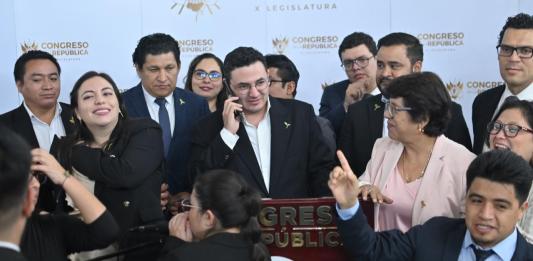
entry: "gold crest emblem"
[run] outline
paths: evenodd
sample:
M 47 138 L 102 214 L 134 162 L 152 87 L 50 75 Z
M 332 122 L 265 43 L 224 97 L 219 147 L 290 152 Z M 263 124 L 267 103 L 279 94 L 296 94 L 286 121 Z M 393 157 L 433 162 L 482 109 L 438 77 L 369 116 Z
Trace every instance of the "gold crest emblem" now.
M 217 9 L 221 9 L 217 1 L 197 0 L 185 0 L 187 1 L 179 2 L 174 2 L 170 9 L 174 9 L 175 8 L 179 9 L 178 12 L 178 16 L 179 14 L 180 16 L 183 11 L 185 7 L 186 8 L 196 13 L 196 22 L 197 20 L 199 15 L 200 15 L 204 14 L 204 10 L 207 9 L 209 13 L 209 14 L 213 15 L 213 10 Z
M 289 41 L 288 38 L 284 37 L 285 38 L 279 38 L 281 39 L 275 38 L 272 41 L 272 43 L 274 48 L 278 54 L 283 54 L 285 50 L 288 45 Z
M 456 83 L 448 82 L 450 83 L 446 84 L 446 88 L 447 88 L 450 95 L 453 100 L 456 100 L 460 95 L 464 87 L 463 83 L 459 81 Z
M 33 42 L 31 44 L 25 43 L 21 44 L 21 49 L 23 53 L 26 53 L 31 50 L 38 50 L 38 46 L 37 43 Z

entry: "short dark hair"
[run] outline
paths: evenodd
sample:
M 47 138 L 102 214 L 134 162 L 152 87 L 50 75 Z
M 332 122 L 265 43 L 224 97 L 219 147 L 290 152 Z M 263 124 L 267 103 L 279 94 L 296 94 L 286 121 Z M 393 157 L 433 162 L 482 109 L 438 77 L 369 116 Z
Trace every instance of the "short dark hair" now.
M 424 72 L 420 73 L 414 73 L 396 78 L 391 82 L 387 90 L 391 98 L 403 97 L 404 105 L 413 109 L 407 111 L 414 122 L 420 122 L 427 119 L 428 123 L 423 129 L 424 134 L 433 137 L 443 134 L 446 129 L 451 118 L 450 107 L 451 109 L 451 99 L 441 79 L 435 73 L 429 72 Z
M 238 227 L 243 235 L 253 242 L 254 246 L 250 260 L 264 260 L 264 256 L 268 256 L 268 252 L 260 240 L 261 232 L 258 220 L 258 216 L 261 205 L 261 197 L 258 191 L 251 186 L 238 174 L 230 170 L 220 169 L 218 170 L 212 170 L 198 176 L 195 182 L 194 189 L 201 211 L 211 210 L 219 221 L 221 226 L 224 228 Z
M 367 47 L 370 52 L 375 56 L 377 53 L 377 49 L 376 44 L 372 37 L 369 35 L 365 33 L 361 32 L 354 32 L 344 38 L 339 47 L 338 54 L 340 59 L 342 59 L 341 54 L 347 49 L 353 48 L 363 44 Z
M 295 88 L 293 94 L 294 98 L 296 95 L 298 82 L 300 75 L 294 63 L 286 56 L 282 54 L 270 54 L 265 56 L 267 68 L 273 67 L 278 69 L 278 74 L 282 80 L 287 82 L 291 81 L 295 81 Z
M 493 118 L 495 120 L 497 120 L 503 111 L 513 109 L 518 109 L 527 122 L 529 126 L 524 126 L 522 127 L 533 128 L 533 101 L 524 100 L 520 100 L 515 96 L 509 96 L 504 102 Z M 490 135 L 487 135 L 486 144 L 489 145 L 489 141 Z M 488 132 L 490 130 L 487 130 L 487 134 Z
M 164 54 L 169 52 L 173 53 L 175 58 L 178 65 L 180 65 L 180 48 L 178 42 L 171 36 L 167 34 L 159 33 L 155 33 L 143 37 L 139 40 L 138 44 L 132 56 L 134 64 L 140 69 L 144 65 L 147 54 L 155 55 Z
M 505 24 L 500 32 L 498 39 L 498 44 L 499 46 L 502 42 L 505 31 L 510 28 L 515 29 L 533 29 L 533 16 L 524 13 L 520 13 L 515 16 L 509 17 L 508 18 Z
M 223 69 L 223 64 L 220 58 L 219 58 L 215 55 L 211 53 L 204 53 L 195 57 L 190 63 L 185 80 L 185 84 L 184 88 L 188 90 L 193 91 L 192 88 L 192 78 L 195 70 L 198 64 L 205 59 L 211 59 L 215 60 L 215 61 L 219 67 L 222 74 L 222 77 L 224 77 L 222 69 Z M 217 98 L 216 107 L 219 108 L 223 108 L 223 104 L 224 102 L 227 98 L 226 92 L 222 90 L 218 93 Z
M 471 163 L 467 170 L 467 189 L 469 189 L 475 178 L 484 178 L 494 182 L 513 185 L 515 191 L 516 197 L 521 205 L 527 199 L 531 186 L 533 178 L 533 168 L 522 158 L 509 150 L 491 150 L 480 155 L 475 159 Z
M 31 162 L 30 147 L 26 141 L 22 139 L 19 135 L 4 126 L 0 126 L 0 231 L 13 226 L 14 223 L 20 215 L 25 196 L 27 192 Z
M 21 81 L 19 82 L 24 82 L 24 75 L 26 70 L 25 66 L 29 61 L 34 60 L 43 59 L 51 61 L 56 67 L 59 75 L 61 74 L 61 69 L 59 64 L 55 57 L 49 53 L 44 51 L 38 50 L 30 50 L 19 57 L 16 62 L 14 68 L 14 77 L 16 82 Z
M 396 33 L 391 33 L 385 36 L 379 40 L 377 45 L 378 51 L 383 46 L 387 47 L 397 45 L 405 45 L 406 47 L 407 55 L 412 65 L 419 61 L 423 61 L 423 46 L 420 42 L 419 39 L 412 35 L 406 33 L 400 32 L 394 32 Z
M 229 85 L 231 78 L 231 72 L 236 69 L 242 67 L 248 66 L 256 62 L 261 62 L 266 69 L 267 67 L 265 58 L 262 53 L 255 49 L 251 47 L 238 47 L 227 54 L 224 60 L 224 65 L 223 67 L 225 79 Z

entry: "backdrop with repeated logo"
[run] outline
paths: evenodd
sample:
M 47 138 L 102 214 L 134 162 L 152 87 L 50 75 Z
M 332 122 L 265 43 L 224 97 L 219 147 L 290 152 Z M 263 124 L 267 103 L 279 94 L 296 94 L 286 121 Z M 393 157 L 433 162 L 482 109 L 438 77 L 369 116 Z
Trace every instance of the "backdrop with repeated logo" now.
M 178 83 L 181 87 L 190 61 L 198 54 L 209 51 L 223 59 L 226 53 L 238 46 L 252 46 L 264 53 L 283 53 L 294 61 L 301 74 L 297 98 L 313 105 L 317 112 L 323 87 L 346 78 L 338 57 L 338 47 L 345 36 L 354 31 L 367 32 L 377 40 L 390 32 L 403 31 L 417 36 L 424 44 L 424 70 L 434 71 L 441 76 L 453 98 L 462 105 L 465 118 L 471 126 L 471 104 L 477 93 L 502 83 L 498 68 L 496 50 L 497 37 L 506 19 L 520 12 L 533 13 L 533 0 L 474 0 L 470 1 L 380 0 L 375 1 L 351 0 L 264 0 L 242 1 L 216 0 L 157 0 L 76 1 L 58 0 L 52 1 L 14 0 L 0 2 L 0 36 L 0 54 L 3 61 L 0 65 L 0 88 L 3 98 L 0 104 L 0 114 L 13 109 L 22 102 L 13 78 L 13 66 L 18 56 L 30 49 L 41 49 L 54 54 L 62 67 L 60 100 L 66 102 L 74 82 L 87 70 L 108 72 L 123 91 L 139 82 L 130 56 L 141 36 L 156 32 L 168 33 L 178 40 L 182 49 L 182 63 Z

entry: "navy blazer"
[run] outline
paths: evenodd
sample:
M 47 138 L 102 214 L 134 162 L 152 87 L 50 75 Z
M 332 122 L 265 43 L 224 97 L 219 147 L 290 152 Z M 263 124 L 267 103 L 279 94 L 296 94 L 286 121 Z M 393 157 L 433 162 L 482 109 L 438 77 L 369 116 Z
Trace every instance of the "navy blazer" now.
M 344 244 L 344 248 L 355 260 L 454 260 L 458 260 L 464 238 L 466 231 L 466 227 L 464 219 L 455 219 L 444 217 L 434 217 L 422 225 L 415 226 L 405 233 L 402 233 L 398 230 L 392 230 L 380 232 L 376 232 L 369 226 L 365 216 L 361 208 L 355 214 L 351 219 L 344 221 L 337 217 L 338 229 Z M 517 245 L 513 256 L 511 260 L 516 261 L 533 259 L 533 246 L 527 242 L 518 231 Z
M 472 108 L 472 123 L 474 139 L 473 150 L 474 154 L 479 154 L 482 152 L 483 146 L 487 138 L 487 125 L 492 119 L 496 111 L 498 104 L 505 89 L 505 85 L 501 85 L 494 88 L 485 91 L 476 96 L 473 103 Z
M 262 173 L 243 123 L 241 123 L 237 132 L 239 138 L 233 150 L 226 145 L 220 135 L 223 124 L 221 112 L 217 111 L 200 122 L 194 131 L 191 164 L 191 172 L 199 174 L 207 170 L 221 168 L 230 169 L 242 175 L 246 181 L 260 192 L 262 197 L 279 198 L 297 198 L 330 195 L 327 183 L 329 172 L 334 168 L 334 153 L 327 146 L 317 121 L 312 106 L 306 103 L 295 100 L 277 99 L 270 96 L 271 146 L 270 183 L 269 190 L 267 190 Z
M 192 180 L 187 172 L 187 163 L 189 159 L 189 153 L 191 141 L 191 132 L 197 121 L 210 113 L 207 103 L 205 99 L 187 90 L 176 88 L 173 93 L 175 114 L 175 124 L 171 142 L 166 160 L 166 178 L 169 185 L 169 193 L 174 194 L 181 192 L 191 192 L 194 180 Z M 141 83 L 121 94 L 129 116 L 133 118 L 137 117 L 150 118 L 150 116 L 142 88 Z
M 36 148 L 40 147 L 33 128 L 30 117 L 23 104 L 22 103 L 19 107 L 1 115 L 0 116 L 0 123 L 8 127 L 22 137 L 32 148 Z M 66 201 L 64 201 L 64 193 L 61 187 L 53 184 L 53 182 L 46 182 L 41 185 L 39 196 L 36 208 L 49 212 L 60 211 L 68 211 L 69 209 L 66 205 Z M 60 103 L 61 109 L 61 113 L 60 115 L 65 131 L 66 136 L 74 132 L 75 128 L 73 117 L 73 112 L 69 105 L 64 103 Z
M 379 94 L 365 99 L 350 105 L 339 135 L 338 144 L 339 149 L 344 153 L 349 162 L 351 167 L 358 176 L 362 175 L 370 158 L 374 144 L 377 139 L 382 137 L 384 117 L 384 104 L 381 99 L 383 95 Z M 451 118 L 447 129 L 444 133 L 446 137 L 464 146 L 471 151 L 472 149 L 470 135 L 459 104 L 452 102 L 450 109 L 451 111 Z
M 325 88 L 321 99 L 319 111 L 319 116 L 323 117 L 329 120 L 333 126 L 335 132 L 338 136 L 346 113 L 344 109 L 344 102 L 346 90 L 349 84 L 349 80 L 344 80 L 331 85 Z

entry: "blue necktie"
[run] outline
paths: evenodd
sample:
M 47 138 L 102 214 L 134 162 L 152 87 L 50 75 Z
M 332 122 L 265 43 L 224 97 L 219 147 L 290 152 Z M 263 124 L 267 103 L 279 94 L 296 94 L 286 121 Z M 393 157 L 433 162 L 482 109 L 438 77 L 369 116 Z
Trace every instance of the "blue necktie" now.
M 159 110 L 158 114 L 159 118 L 159 123 L 162 129 L 162 137 L 163 139 L 165 158 L 167 155 L 171 139 L 171 130 L 169 116 L 168 112 L 165 105 L 166 105 L 166 100 L 163 98 L 158 98 L 154 101 L 159 105 Z
M 477 249 L 475 245 L 473 244 L 472 243 L 471 247 L 473 250 L 476 257 L 476 261 L 484 261 L 491 256 L 495 252 L 491 249 L 487 250 Z

